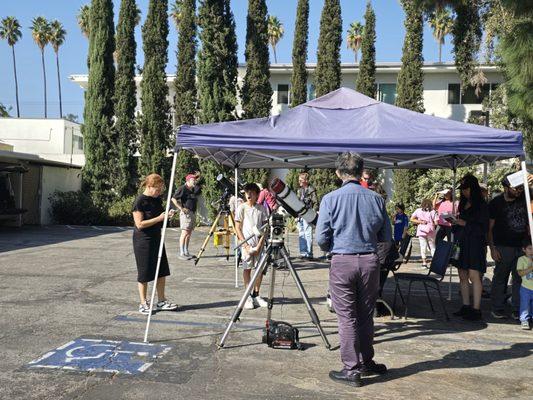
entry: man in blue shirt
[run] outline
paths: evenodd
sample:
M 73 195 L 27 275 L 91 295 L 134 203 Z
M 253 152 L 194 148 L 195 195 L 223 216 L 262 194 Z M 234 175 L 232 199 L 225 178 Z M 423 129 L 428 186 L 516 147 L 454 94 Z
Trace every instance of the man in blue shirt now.
M 341 358 L 344 368 L 340 371 L 331 371 L 329 375 L 331 379 L 353 386 L 361 386 L 361 376 L 386 373 L 386 365 L 374 363 L 373 334 L 374 336 L 373 312 L 378 295 L 380 274 L 378 258 L 376 254 L 377 242 L 392 241 L 390 221 L 386 212 L 384 199 L 378 194 L 362 187 L 359 183 L 363 169 L 363 160 L 356 152 L 344 152 L 336 160 L 336 174 L 343 182 L 342 187 L 328 194 L 322 199 L 316 228 L 317 242 L 321 249 L 332 253 L 332 258 L 329 279 L 330 292 L 338 320 Z

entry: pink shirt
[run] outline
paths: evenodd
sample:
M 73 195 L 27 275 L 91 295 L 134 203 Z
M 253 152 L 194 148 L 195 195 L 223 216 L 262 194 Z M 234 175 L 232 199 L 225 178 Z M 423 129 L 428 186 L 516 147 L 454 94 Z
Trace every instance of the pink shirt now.
M 412 214 L 411 218 L 415 218 L 422 221 L 426 221 L 428 224 L 417 224 L 417 231 L 416 235 L 420 237 L 433 237 L 436 233 L 435 229 L 434 222 L 436 218 L 436 212 L 433 210 L 425 211 L 421 208 L 419 208 Z
M 445 200 L 440 203 L 439 202 L 437 213 L 438 211 L 439 216 L 438 221 L 438 225 L 447 226 L 447 227 L 451 226 L 451 223 L 442 218 L 442 214 L 445 213 L 452 214 L 453 212 L 453 204 L 451 201 Z M 457 212 L 458 202 L 456 202 L 455 210 L 455 214 L 457 214 Z

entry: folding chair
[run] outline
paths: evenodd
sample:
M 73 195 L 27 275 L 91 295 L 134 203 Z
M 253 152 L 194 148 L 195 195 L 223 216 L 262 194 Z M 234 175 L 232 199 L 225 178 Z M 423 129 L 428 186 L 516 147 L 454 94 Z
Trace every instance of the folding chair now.
M 408 308 L 410 299 L 411 287 L 414 282 L 422 282 L 425 290 L 430 307 L 433 313 L 435 312 L 431 299 L 429 295 L 428 287 L 435 289 L 438 293 L 443 310 L 447 321 L 449 318 L 442 295 L 440 288 L 440 284 L 445 276 L 450 259 L 453 247 L 453 243 L 445 241 L 438 244 L 427 274 L 413 273 L 393 273 L 396 285 L 393 306 L 394 309 L 396 302 L 396 293 L 400 293 L 400 296 L 405 307 L 404 318 L 407 319 Z M 399 284 L 401 280 L 409 281 L 407 300 L 404 300 Z

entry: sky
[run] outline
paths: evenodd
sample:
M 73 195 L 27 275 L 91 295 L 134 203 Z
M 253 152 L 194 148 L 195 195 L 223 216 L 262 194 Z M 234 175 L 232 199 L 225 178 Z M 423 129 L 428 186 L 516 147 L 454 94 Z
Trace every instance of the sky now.
M 73 114 L 78 116 L 81 122 L 83 114 L 83 89 L 69 80 L 69 75 L 87 73 L 86 59 L 88 46 L 87 40 L 81 33 L 77 24 L 76 16 L 80 7 L 90 0 L 0 0 L 0 18 L 15 16 L 21 24 L 23 37 L 15 47 L 17 63 L 21 117 L 38 118 L 44 115 L 43 85 L 40 52 L 32 40 L 30 28 L 31 20 L 37 16 L 43 16 L 49 20 L 56 19 L 63 23 L 67 32 L 66 42 L 60 49 L 60 63 L 63 106 L 63 114 Z M 400 62 L 405 30 L 403 24 L 404 14 L 398 0 L 372 0 L 376 16 L 376 62 Z M 285 33 L 277 47 L 278 63 L 290 63 L 297 0 L 266 0 L 269 14 L 277 16 L 284 26 Z M 0 102 L 12 108 L 11 115 L 16 115 L 15 96 L 11 50 L 5 41 L 0 41 Z M 354 53 L 346 47 L 346 32 L 351 22 L 356 21 L 364 22 L 363 17 L 367 0 L 341 0 L 343 27 L 343 42 L 341 46 L 341 62 L 354 62 Z M 59 107 L 57 77 L 54 53 L 52 47 L 47 47 L 45 53 L 48 93 L 48 118 L 59 118 Z M 320 16 L 324 0 L 310 0 L 309 37 L 308 62 L 316 62 L 316 52 L 318 40 Z M 231 0 L 236 23 L 239 51 L 239 62 L 244 62 L 244 44 L 246 32 L 247 0 Z M 436 61 L 438 48 L 430 29 L 426 24 L 424 30 L 424 57 L 427 62 Z M 174 26 L 171 22 L 169 40 L 169 61 L 166 69 L 168 73 L 175 73 L 176 58 L 177 34 Z M 137 63 L 142 66 L 143 60 L 140 25 L 136 31 L 137 45 Z M 452 61 L 451 46 L 447 37 L 443 52 L 443 61 Z M 137 0 L 142 16 L 141 23 L 143 23 L 148 9 L 149 0 Z M 114 0 L 115 22 L 118 18 L 120 0 Z M 274 62 L 271 50 L 271 62 Z

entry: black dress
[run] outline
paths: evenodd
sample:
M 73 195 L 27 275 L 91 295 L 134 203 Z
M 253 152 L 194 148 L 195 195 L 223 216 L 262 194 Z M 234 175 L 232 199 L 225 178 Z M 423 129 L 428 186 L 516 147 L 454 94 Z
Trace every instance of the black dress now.
M 488 205 L 484 201 L 476 208 L 472 207 L 460 211 L 458 218 L 467 222 L 464 227 L 456 225 L 454 227 L 453 232 L 460 249 L 459 258 L 456 263 L 456 267 L 460 269 L 470 269 L 479 271 L 481 273 L 485 273 L 487 264 L 486 260 L 487 246 L 487 237 L 489 221 Z
M 147 228 L 140 230 L 134 226 L 133 239 L 133 245 L 138 274 L 137 282 L 144 283 L 153 281 L 155 277 L 159 247 L 161 239 L 161 230 L 163 223 L 161 222 Z M 139 211 L 143 213 L 143 221 L 157 217 L 164 211 L 161 198 L 156 198 L 142 194 L 138 196 L 133 205 L 133 211 Z M 166 254 L 165 248 L 163 247 L 160 269 L 158 276 L 163 277 L 170 275 L 169 266 Z

